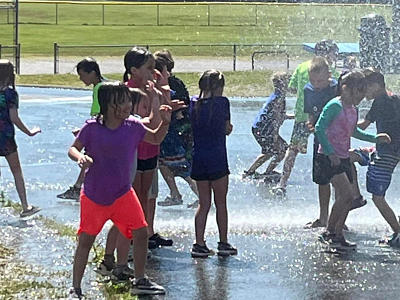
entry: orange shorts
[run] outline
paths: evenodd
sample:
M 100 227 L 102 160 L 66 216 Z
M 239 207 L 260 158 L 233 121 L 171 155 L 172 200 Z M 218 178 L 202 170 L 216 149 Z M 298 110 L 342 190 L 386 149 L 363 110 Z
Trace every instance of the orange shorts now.
M 88 198 L 84 193 L 82 188 L 80 199 L 80 226 L 78 231 L 78 235 L 83 232 L 84 232 L 90 235 L 97 235 L 102 229 L 105 223 L 110 220 L 114 223 L 122 234 L 128 239 L 132 239 L 132 230 L 140 229 L 147 226 L 144 214 L 142 208 L 134 190 L 131 188 L 127 193 L 115 200 L 113 204 L 107 206 L 98 204 Z

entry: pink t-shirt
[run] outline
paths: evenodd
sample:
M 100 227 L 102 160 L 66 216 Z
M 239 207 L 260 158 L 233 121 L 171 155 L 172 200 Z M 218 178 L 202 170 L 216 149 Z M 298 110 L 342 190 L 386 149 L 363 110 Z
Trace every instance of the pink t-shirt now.
M 139 144 L 138 149 L 137 155 L 138 159 L 143 160 L 149 159 L 154 157 L 158 155 L 160 152 L 160 146 L 158 145 L 154 145 L 143 141 Z M 133 88 L 137 88 L 139 87 L 133 79 L 131 77 L 125 84 L 129 87 Z M 148 117 L 146 116 L 140 116 L 143 117 Z
M 356 109 L 352 106 L 343 106 L 342 104 L 342 109 L 326 130 L 326 135 L 330 143 L 333 148 L 336 155 L 341 158 L 349 158 L 349 153 L 351 138 L 357 123 L 358 118 L 358 114 Z M 322 145 L 320 145 L 318 153 L 323 153 L 322 149 Z

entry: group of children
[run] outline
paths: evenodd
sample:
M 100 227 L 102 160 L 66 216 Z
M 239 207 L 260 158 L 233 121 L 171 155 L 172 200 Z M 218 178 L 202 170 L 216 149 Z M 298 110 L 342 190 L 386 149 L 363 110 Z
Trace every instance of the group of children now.
M 364 206 L 367 202 L 360 193 L 355 162 L 368 167 L 366 182 L 367 191 L 371 193 L 374 204 L 393 230 L 393 235 L 384 241 L 391 246 L 400 247 L 399 221 L 385 199 L 385 194 L 390 184 L 393 171 L 400 159 L 400 98 L 386 91 L 384 77 L 379 70 L 367 69 L 359 71 L 345 69 L 340 76 L 331 68 L 337 57 L 338 47 L 333 41 L 323 40 L 315 45 L 315 58 L 299 65 L 289 80 L 287 73 L 275 73 L 273 79 L 274 91 L 256 116 L 252 129 L 253 134 L 263 152 L 243 175 L 243 177 L 255 176 L 257 169 L 270 158 L 273 158 L 263 174 L 268 182 L 269 177 L 278 175 L 280 179 L 278 185 L 271 190 L 278 194 L 284 194 L 289 176 L 293 167 L 295 158 L 298 153 L 306 153 L 309 134 L 314 133 L 312 172 L 313 182 L 317 183 L 320 208 L 319 218 L 306 224 L 305 228 L 327 227 L 321 235 L 320 240 L 336 249 L 355 249 L 356 245 L 346 240 L 342 231 L 347 229 L 345 222 L 350 210 Z M 285 95 L 288 90 L 297 91 L 293 131 L 289 147 L 279 134 L 279 128 L 285 119 L 292 118 L 285 112 Z M 364 120 L 359 120 L 357 107 L 364 98 L 374 101 Z M 350 144 L 351 137 L 377 144 L 375 146 L 351 150 Z M 286 153 L 282 175 L 274 170 L 277 165 L 284 157 L 284 150 Z M 331 184 L 335 191 L 335 201 L 329 215 L 329 203 L 331 195 Z M 372 134 L 364 131 L 372 122 L 376 123 L 377 134 Z
M 191 252 L 192 257 L 207 257 L 214 253 L 206 245 L 204 235 L 213 193 L 219 234 L 218 255 L 236 255 L 238 250 L 228 243 L 228 220 L 227 199 L 229 170 L 226 145 L 226 138 L 232 131 L 229 100 L 223 96 L 225 78 L 221 72 L 214 70 L 205 71 L 199 81 L 200 95 L 190 99 L 183 82 L 171 74 L 174 64 L 171 54 L 166 49 L 152 54 L 145 48 L 134 47 L 125 54 L 124 61 L 125 71 L 122 82 L 110 82 L 103 77 L 95 60 L 88 57 L 77 64 L 78 77 L 87 85 L 93 85 L 93 99 L 90 113 L 92 117 L 86 121 L 82 128 L 73 132 L 76 137 L 68 152 L 69 157 L 78 163 L 81 171 L 76 183 L 66 192 L 57 196 L 64 198 L 75 198 L 79 195 L 81 207 L 78 243 L 73 264 L 73 286 L 70 292 L 70 298 L 82 298 L 81 282 L 93 242 L 107 221 L 111 220 L 113 224 L 108 233 L 104 259 L 98 268 L 100 273 L 109 275 L 116 280 L 131 280 L 134 294 L 165 294 L 165 289 L 144 276 L 148 249 L 172 245 L 172 241 L 154 232 L 154 221 L 158 184 L 158 166 L 171 191 L 170 196 L 158 204 L 162 206 L 182 204 L 182 197 L 176 186 L 175 177 L 179 176 L 185 179 L 199 199 L 195 219 L 195 240 Z M 373 194 L 372 200 L 394 232 L 387 244 L 400 247 L 400 225 L 393 211 L 385 200 L 385 193 L 390 183 L 392 173 L 400 158 L 400 99 L 386 91 L 383 75 L 377 70 L 347 71 L 337 77 L 332 65 L 338 50 L 335 43 L 325 40 L 317 44 L 315 57 L 299 66 L 291 77 L 285 73 L 275 73 L 272 79 L 274 90 L 258 114 L 252 126 L 252 133 L 262 149 L 262 153 L 245 173 L 245 177 L 254 175 L 258 167 L 271 158 L 270 163 L 265 172 L 265 176 L 279 176 L 276 193 L 284 193 L 297 153 L 306 153 L 309 134 L 314 133 L 313 161 L 312 165 L 313 181 L 319 185 L 320 218 L 307 224 L 306 228 L 327 227 L 319 238 L 337 249 L 355 249 L 355 245 L 344 238 L 345 221 L 350 210 L 365 205 L 366 201 L 360 194 L 354 161 L 367 166 L 367 191 Z M 28 205 L 14 134 L 14 124 L 30 137 L 40 132 L 39 128 L 28 130 L 18 116 L 18 96 L 15 90 L 15 80 L 12 63 L 0 59 L 0 111 L 2 123 L 0 155 L 5 156 L 11 168 L 23 209 L 21 218 L 38 212 L 39 208 Z M 295 122 L 289 146 L 278 133 L 284 120 L 294 118 Z M 371 109 L 362 121 L 358 120 L 357 106 L 363 98 L 374 99 Z M 297 99 L 294 116 L 286 113 L 286 95 L 287 91 L 297 91 Z M 350 136 L 377 144 L 373 149 L 350 149 Z M 335 202 L 329 215 L 330 185 L 335 189 Z M 372 122 L 376 122 L 377 134 L 372 134 L 364 131 Z M 133 251 L 134 271 L 127 266 L 129 250 Z M 284 159 L 283 174 L 278 173 L 274 168 Z M 116 263 L 114 253 L 117 248 Z

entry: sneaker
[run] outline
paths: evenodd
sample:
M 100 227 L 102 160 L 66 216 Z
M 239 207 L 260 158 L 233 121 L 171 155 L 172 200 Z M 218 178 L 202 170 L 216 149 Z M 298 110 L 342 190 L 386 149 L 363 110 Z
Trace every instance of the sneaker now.
M 309 229 L 313 228 L 326 227 L 326 224 L 324 224 L 319 220 L 321 219 L 316 219 L 315 221 L 311 221 L 305 224 L 304 229 Z
M 114 266 L 114 262 L 111 266 L 111 264 L 106 264 L 105 260 L 102 260 L 102 261 L 95 270 L 95 272 L 103 276 L 111 276 L 115 265 Z
M 197 208 L 199 205 L 199 200 L 196 200 L 192 203 L 187 204 L 187 208 Z
M 81 288 L 74 288 L 72 287 L 69 292 L 68 300 L 69 299 L 82 299 L 84 298 L 84 294 L 83 296 Z
M 28 217 L 33 215 L 41 210 L 39 207 L 33 206 L 29 206 L 27 210 L 23 211 L 20 213 L 20 217 L 23 218 Z
M 391 238 L 387 240 L 387 244 L 392 247 L 400 248 L 400 234 L 397 234 L 395 233 L 390 237 Z
M 149 238 L 148 243 L 148 249 L 152 250 L 158 248 L 157 242 L 154 240 L 150 240 Z
M 335 236 L 335 234 L 328 231 L 324 231 L 320 236 L 319 234 L 318 240 L 323 243 L 330 243 L 330 242 Z
M 149 242 L 152 241 L 154 241 L 156 243 L 157 247 L 160 246 L 171 246 L 173 245 L 173 241 L 172 239 L 168 239 L 162 236 L 157 233 L 155 233 L 149 238 Z
M 68 190 L 61 194 L 57 195 L 57 198 L 66 199 L 68 199 L 79 200 L 80 194 L 80 188 L 74 187 L 76 186 L 71 186 Z
M 165 289 L 161 286 L 151 281 L 146 277 L 140 279 L 132 281 L 132 294 L 135 295 L 148 295 L 165 294 Z
M 202 246 L 196 243 L 194 243 L 191 252 L 191 256 L 194 258 L 206 258 L 206 257 L 214 255 L 214 252 L 207 247 L 206 245 Z
M 167 196 L 164 201 L 160 201 L 156 203 L 160 206 L 168 206 L 181 205 L 183 204 L 183 200 L 180 198 L 175 198 L 168 196 Z
M 233 246 L 228 243 L 222 242 L 218 242 L 218 255 L 220 256 L 224 256 L 237 255 L 237 249 L 233 247 Z
M 130 280 L 134 278 L 134 270 L 129 267 L 128 265 L 125 265 L 121 267 L 117 267 L 112 270 L 111 276 L 111 280 L 115 282 L 125 282 Z
M 367 200 L 366 200 L 361 196 L 355 199 L 353 199 L 352 204 L 352 206 L 350 210 L 356 209 L 364 206 L 367 204 Z
M 355 250 L 357 246 L 355 245 L 357 244 L 348 241 L 342 236 L 339 237 L 335 235 L 336 236 L 332 237 L 329 244 L 331 248 L 333 248 L 341 250 Z

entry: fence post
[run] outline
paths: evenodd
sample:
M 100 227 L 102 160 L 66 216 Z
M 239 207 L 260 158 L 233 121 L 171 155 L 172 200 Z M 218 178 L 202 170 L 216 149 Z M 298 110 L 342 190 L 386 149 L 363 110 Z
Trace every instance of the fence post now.
M 236 53 L 237 49 L 236 48 L 236 44 L 234 44 L 233 47 L 233 71 L 236 71 Z
M 290 64 L 290 60 L 289 53 L 286 53 L 287 59 L 287 71 L 289 71 Z
M 58 3 L 54 4 L 56 5 L 56 9 L 54 10 L 56 10 L 55 14 L 56 20 L 56 25 L 58 25 Z
M 160 13 L 159 9 L 160 5 L 158 3 L 157 5 L 157 26 L 161 25 L 160 24 Z
M 257 26 L 258 22 L 258 6 L 256 3 L 255 8 L 255 23 Z
M 21 45 L 19 42 L 17 45 L 17 48 L 15 49 L 16 53 L 15 59 L 16 63 L 16 72 L 19 76 L 20 72 L 20 51 Z
M 1 60 L 2 52 L 2 45 L 0 43 L 0 58 Z
M 207 4 L 208 14 L 208 26 L 210 26 L 210 4 Z
M 105 6 L 106 5 L 102 4 L 102 24 L 104 27 L 105 23 Z
M 58 56 L 58 46 L 56 42 L 54 44 L 54 74 L 58 74 L 58 63 L 59 65 Z

